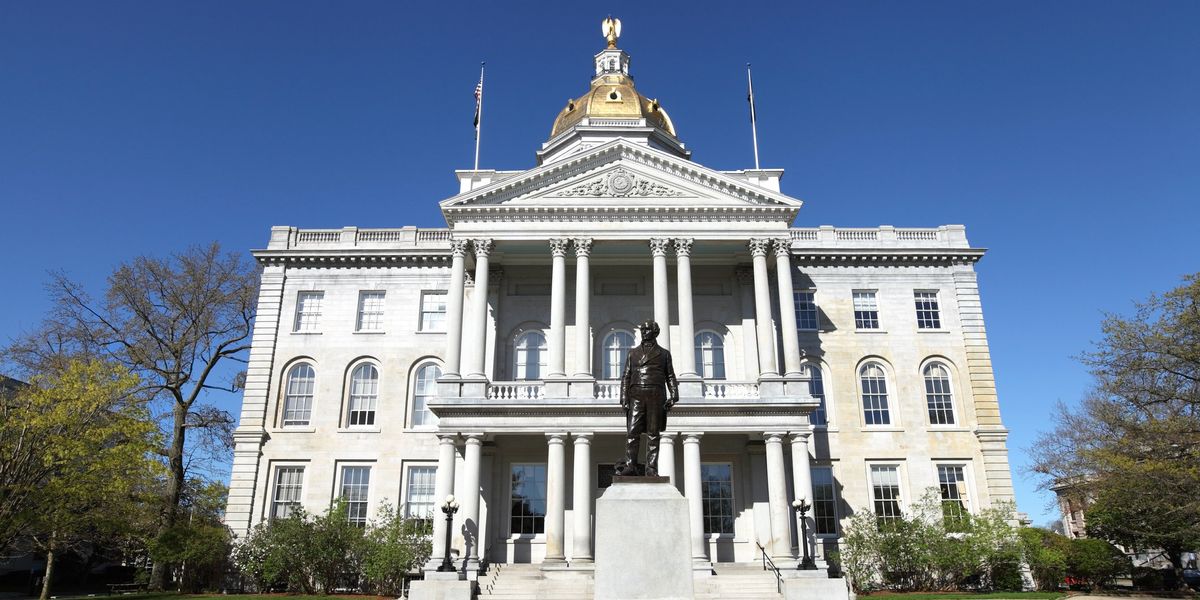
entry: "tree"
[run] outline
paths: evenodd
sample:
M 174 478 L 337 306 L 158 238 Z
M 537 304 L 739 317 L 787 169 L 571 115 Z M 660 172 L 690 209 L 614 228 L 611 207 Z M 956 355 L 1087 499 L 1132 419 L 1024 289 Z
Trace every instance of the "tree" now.
M 167 464 L 166 484 L 159 516 L 158 535 L 167 535 L 175 525 L 183 491 L 195 454 L 204 449 L 228 452 L 233 421 L 229 414 L 206 402 L 208 389 L 237 390 L 238 374 L 222 385 L 217 381 L 223 364 L 249 349 L 257 276 L 254 266 L 235 254 L 223 254 L 216 242 L 166 258 L 140 257 L 120 266 L 110 275 L 102 302 L 93 300 L 82 286 L 57 273 L 49 284 L 54 306 L 44 327 L 10 349 L 9 358 L 29 370 L 52 368 L 61 362 L 61 356 L 76 352 L 102 354 L 121 364 L 140 377 L 143 392 L 166 409 L 162 415 L 166 443 L 158 451 Z M 169 565 L 155 561 L 150 587 L 161 590 L 166 582 Z
M 60 373 L 33 378 L 31 385 L 0 399 L 0 540 L 8 542 L 19 536 L 33 539 L 46 555 L 46 569 L 41 598 L 46 600 L 50 594 L 56 559 L 65 552 L 127 530 L 129 509 L 140 500 L 136 493 L 155 477 L 158 463 L 152 457 L 158 430 L 136 393 L 138 379 L 119 365 L 97 360 L 65 362 Z
M 228 488 L 222 483 L 189 478 L 185 485 L 180 508 L 180 515 L 174 527 L 152 540 L 149 545 L 149 553 L 154 562 L 179 566 L 177 580 L 181 590 L 195 592 L 218 587 L 223 580 L 232 548 L 232 533 L 221 521 L 227 497 Z
M 1044 487 L 1056 486 L 1085 500 L 1089 534 L 1131 548 L 1161 548 L 1173 563 L 1177 581 L 1182 581 L 1182 552 L 1200 547 L 1200 274 L 1186 276 L 1182 286 L 1137 304 L 1133 316 L 1108 315 L 1102 323 L 1103 339 L 1081 358 L 1090 368 L 1095 381 L 1094 389 L 1075 410 L 1059 405 L 1054 429 L 1040 436 L 1032 449 L 1035 472 L 1041 474 Z

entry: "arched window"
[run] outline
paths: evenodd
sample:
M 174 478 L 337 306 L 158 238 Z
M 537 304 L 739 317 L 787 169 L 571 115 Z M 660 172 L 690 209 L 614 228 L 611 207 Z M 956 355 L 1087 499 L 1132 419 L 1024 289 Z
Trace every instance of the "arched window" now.
M 929 364 L 924 368 L 923 372 L 929 421 L 931 425 L 952 425 L 956 423 L 953 407 L 953 398 L 949 372 L 946 366 L 940 363 L 935 362 Z
M 627 331 L 617 330 L 610 333 L 604 338 L 602 346 L 603 352 L 602 379 L 618 379 L 622 377 L 627 357 L 635 342 L 633 334 Z
M 515 351 L 514 380 L 540 380 L 546 367 L 546 338 L 540 331 L 527 331 L 516 340 Z
M 442 374 L 441 367 L 434 363 L 427 363 L 418 367 L 412 387 L 412 427 L 433 425 L 437 424 L 437 417 L 428 409 L 428 400 L 436 394 L 437 386 L 437 380 Z
M 826 426 L 828 423 L 828 416 L 822 371 L 819 365 L 811 364 L 805 364 L 806 371 L 810 378 L 809 385 L 809 392 L 812 397 L 819 400 L 820 406 L 811 414 L 811 424 L 818 426 Z
M 310 364 L 302 362 L 293 366 L 288 372 L 285 382 L 285 389 L 283 419 L 283 426 L 306 426 L 310 423 L 314 396 L 315 371 Z
M 722 336 L 713 331 L 702 331 L 695 336 L 695 363 L 701 376 L 706 379 L 725 379 L 725 362 Z
M 378 385 L 379 377 L 377 368 L 373 364 L 363 363 L 354 368 L 350 379 L 349 396 L 349 419 L 348 424 L 351 426 L 374 425 L 378 393 Z
M 860 369 L 860 379 L 864 412 L 864 421 L 866 425 L 887 425 L 891 423 L 888 401 L 886 374 L 882 366 L 873 362 L 865 365 Z

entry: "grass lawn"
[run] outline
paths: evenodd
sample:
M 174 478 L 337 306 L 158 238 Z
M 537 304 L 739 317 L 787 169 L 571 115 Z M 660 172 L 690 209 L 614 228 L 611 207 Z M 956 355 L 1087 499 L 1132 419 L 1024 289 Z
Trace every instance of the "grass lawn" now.
M 940 593 L 909 593 L 877 592 L 870 594 L 858 594 L 860 599 L 873 598 L 903 600 L 941 600 L 974 599 L 1049 600 L 1055 600 L 1068 597 L 1066 593 L 1062 592 L 1011 592 L 977 593 L 950 592 Z

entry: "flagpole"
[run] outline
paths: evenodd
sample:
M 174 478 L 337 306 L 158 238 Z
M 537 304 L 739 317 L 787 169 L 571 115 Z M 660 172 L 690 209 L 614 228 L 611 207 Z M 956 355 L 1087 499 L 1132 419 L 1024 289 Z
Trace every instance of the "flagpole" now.
M 479 97 L 477 101 L 476 129 L 476 133 L 474 161 L 474 170 L 478 172 L 479 168 L 480 136 L 482 117 L 484 70 L 485 62 L 481 61 L 481 66 L 479 86 Z
M 759 170 L 759 157 L 757 137 L 756 126 L 756 119 L 752 80 L 751 73 L 751 64 L 747 62 L 748 92 L 748 99 L 750 106 L 750 111 L 752 130 L 752 134 L 754 153 L 755 169 Z

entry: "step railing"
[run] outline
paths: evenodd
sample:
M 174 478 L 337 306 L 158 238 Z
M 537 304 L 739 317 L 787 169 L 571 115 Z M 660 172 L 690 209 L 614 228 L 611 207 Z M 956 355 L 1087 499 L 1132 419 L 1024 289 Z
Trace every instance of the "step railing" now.
M 777 593 L 782 594 L 783 592 L 783 578 L 779 569 L 768 555 L 766 549 L 757 540 L 756 543 L 761 553 L 763 561 L 763 569 L 764 571 L 769 569 L 773 571 L 776 578 Z

